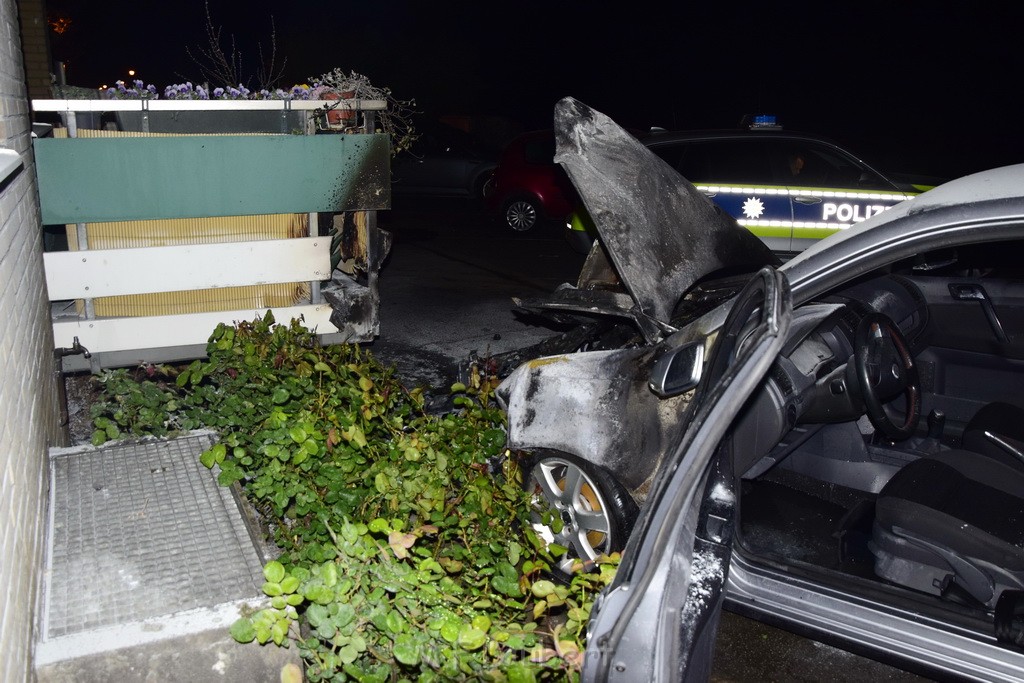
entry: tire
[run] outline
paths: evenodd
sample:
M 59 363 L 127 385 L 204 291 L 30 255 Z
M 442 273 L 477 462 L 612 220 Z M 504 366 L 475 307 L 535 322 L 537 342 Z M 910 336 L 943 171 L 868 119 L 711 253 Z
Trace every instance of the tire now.
M 565 581 L 573 575 L 573 564 L 582 559 L 585 567 L 600 555 L 622 551 L 638 514 L 637 504 L 625 489 L 612 475 L 602 468 L 572 455 L 554 452 L 535 454 L 528 459 L 523 470 L 525 489 L 533 494 L 531 524 L 541 540 L 568 548 L 566 554 L 557 559 L 557 565 L 551 568 L 555 578 Z M 562 523 L 560 531 L 556 533 L 551 525 L 545 525 L 543 518 L 548 511 L 557 514 Z
M 493 176 L 493 171 L 488 171 L 477 176 L 473 181 L 470 190 L 470 199 L 479 200 L 485 199 L 489 191 L 488 185 L 489 185 Z
M 522 197 L 517 197 L 508 200 L 502 205 L 501 218 L 504 225 L 519 233 L 526 232 L 537 226 L 541 219 L 541 211 L 535 200 Z

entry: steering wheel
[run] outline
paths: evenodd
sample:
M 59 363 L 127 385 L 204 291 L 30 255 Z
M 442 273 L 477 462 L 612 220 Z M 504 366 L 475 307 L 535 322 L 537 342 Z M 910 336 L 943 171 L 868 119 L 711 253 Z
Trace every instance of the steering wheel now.
M 918 372 L 905 338 L 893 320 L 883 313 L 873 312 L 860 321 L 856 333 L 854 359 L 857 380 L 869 420 L 876 429 L 893 441 L 905 440 L 914 434 L 921 413 L 920 390 Z M 898 398 L 901 393 L 905 398 L 905 418 L 901 425 L 889 415 L 885 405 Z

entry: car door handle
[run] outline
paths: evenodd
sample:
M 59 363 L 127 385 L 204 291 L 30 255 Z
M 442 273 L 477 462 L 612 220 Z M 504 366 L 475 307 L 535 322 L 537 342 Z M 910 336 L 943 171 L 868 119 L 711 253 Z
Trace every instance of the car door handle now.
M 792 198 L 794 202 L 804 205 L 812 205 L 821 203 L 822 201 L 821 197 L 805 196 L 796 196 Z
M 987 293 L 981 285 L 972 283 L 951 283 L 948 288 L 953 298 L 959 301 L 978 301 L 998 341 L 1005 343 L 1009 342 L 1004 329 Z
M 702 194 L 709 198 L 713 198 L 717 196 L 717 192 L 707 191 L 709 190 L 701 190 Z

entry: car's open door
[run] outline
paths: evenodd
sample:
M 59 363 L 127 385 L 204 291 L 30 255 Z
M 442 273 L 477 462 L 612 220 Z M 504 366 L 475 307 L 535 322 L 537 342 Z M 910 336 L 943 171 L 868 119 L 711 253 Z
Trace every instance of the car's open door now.
M 594 606 L 583 669 L 583 681 L 662 681 L 705 680 L 709 674 L 723 590 L 731 554 L 732 526 L 736 495 L 729 456 L 731 425 L 772 364 L 787 334 L 792 314 L 788 284 L 784 276 L 768 266 L 757 273 L 736 298 L 724 324 L 713 341 L 696 400 L 699 406 L 673 455 L 667 458 L 627 547 L 615 581 Z

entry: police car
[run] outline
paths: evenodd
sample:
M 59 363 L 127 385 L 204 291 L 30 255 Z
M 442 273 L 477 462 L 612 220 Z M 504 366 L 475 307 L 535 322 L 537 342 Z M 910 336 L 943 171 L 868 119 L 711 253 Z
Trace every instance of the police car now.
M 821 137 L 782 130 L 774 116 L 754 116 L 749 128 L 726 131 L 674 132 L 655 131 L 639 138 L 644 144 L 776 252 L 792 254 L 837 231 L 848 228 L 930 188 L 926 185 L 912 185 L 895 181 L 832 142 Z M 579 250 L 588 250 L 591 243 L 586 215 L 574 214 L 567 223 L 569 241 Z

